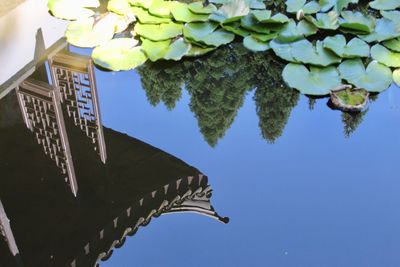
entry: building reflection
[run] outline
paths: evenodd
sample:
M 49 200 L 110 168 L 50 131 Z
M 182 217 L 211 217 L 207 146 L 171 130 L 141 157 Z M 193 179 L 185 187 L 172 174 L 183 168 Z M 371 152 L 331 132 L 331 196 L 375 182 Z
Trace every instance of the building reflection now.
M 102 126 L 94 72 L 89 58 L 75 55 L 67 51 L 62 51 L 49 58 L 52 85 L 38 79 L 30 78 L 22 82 L 15 91 L 24 124 L 19 123 L 3 128 L 0 132 L 0 146 L 8 157 L 0 161 L 0 200 L 0 232 L 5 242 L 0 241 L 0 266 L 96 266 L 100 261 L 109 259 L 114 249 L 122 246 L 127 236 L 132 236 L 142 227 L 150 223 L 151 219 L 165 214 L 184 213 L 195 213 L 214 218 L 223 223 L 228 223 L 229 219 L 218 215 L 211 203 L 212 190 L 206 177 L 201 172 L 169 154 L 133 138 Z M 64 177 L 69 185 L 69 189 L 59 181 Z M 13 98 L 8 97 L 0 101 L 8 101 Z

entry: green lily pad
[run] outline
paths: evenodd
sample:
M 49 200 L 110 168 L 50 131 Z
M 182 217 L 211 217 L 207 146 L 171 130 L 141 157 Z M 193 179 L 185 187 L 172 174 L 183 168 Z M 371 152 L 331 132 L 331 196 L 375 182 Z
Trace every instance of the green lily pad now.
M 242 18 L 240 22 L 242 27 L 245 29 L 256 32 L 261 33 L 270 33 L 271 30 L 264 24 L 259 22 L 252 14 L 248 14 L 248 15 Z
M 181 59 L 183 57 L 188 54 L 191 49 L 191 44 L 186 42 L 185 41 L 182 37 L 174 41 L 169 47 L 166 54 L 165 53 L 164 59 L 169 60 L 173 60 L 177 61 Z
M 243 45 L 248 49 L 252 51 L 258 52 L 259 51 L 265 51 L 269 49 L 270 49 L 269 42 L 269 41 L 264 42 L 257 39 L 252 36 L 248 36 L 243 39 Z
M 170 39 L 162 41 L 153 41 L 145 38 L 141 38 L 142 43 L 141 46 L 143 51 L 152 62 L 156 61 L 160 59 L 164 58 L 167 53 L 171 43 Z
M 216 47 L 230 43 L 234 40 L 235 36 L 235 35 L 222 29 L 220 29 L 213 32 L 207 36 L 201 39 L 200 41 L 208 46 L 214 46 Z
M 330 99 L 333 105 L 337 108 L 343 111 L 350 112 L 358 112 L 364 109 L 368 102 L 369 92 L 363 89 L 352 89 L 347 87 L 337 90 L 332 90 Z
M 148 59 L 141 49 L 141 47 L 137 47 L 137 40 L 130 38 L 118 38 L 109 41 L 101 46 L 95 48 L 92 53 L 92 56 L 94 63 L 102 67 L 115 71 L 125 70 L 129 70 L 134 68 L 142 64 Z
M 315 46 L 310 42 L 305 39 L 300 41 L 299 41 L 292 44 L 292 48 L 291 52 L 296 61 L 309 64 L 320 66 L 327 66 L 335 63 L 339 63 L 342 59 L 329 50 L 323 47 L 323 42 L 318 40 Z
M 252 33 L 251 36 L 260 41 L 265 42 L 266 42 L 273 39 L 277 37 L 279 33 L 276 32 L 267 34 Z
M 342 12 L 341 13 L 341 17 L 339 20 L 339 22 L 341 29 L 347 32 L 358 34 L 361 34 L 370 33 L 374 30 L 375 26 L 375 20 L 374 18 L 370 16 L 366 16 L 360 12 L 344 11 Z
M 182 34 L 183 25 L 178 23 L 171 22 L 169 23 L 165 23 L 156 25 L 136 23 L 134 30 L 135 33 L 148 39 L 155 41 L 160 41 L 169 39 L 174 38 Z
M 320 6 L 317 2 L 313 1 L 306 3 L 306 0 L 286 0 L 286 11 L 289 13 L 296 13 L 300 10 L 303 10 L 304 14 L 314 14 L 320 11 Z
M 323 42 L 324 47 L 329 49 L 339 56 L 343 58 L 365 57 L 369 57 L 370 50 L 368 44 L 360 39 L 354 38 L 346 44 L 346 38 L 342 35 L 337 35 L 330 37 L 326 37 Z
M 136 16 L 141 24 L 156 24 L 167 23 L 172 22 L 170 18 L 163 18 L 152 15 L 146 10 L 140 7 L 136 7 L 136 6 L 131 8 L 133 12 Z
M 107 5 L 107 9 L 110 11 L 120 15 L 128 15 L 132 16 L 133 14 L 131 7 L 128 0 L 109 0 Z
M 221 27 L 227 31 L 228 31 L 240 36 L 245 37 L 249 35 L 250 35 L 251 31 L 248 30 L 241 27 L 241 25 L 239 21 L 235 21 L 227 24 L 221 24 Z
M 251 13 L 256 19 L 258 22 L 265 23 L 276 24 L 274 23 L 280 24 L 288 22 L 290 19 L 285 15 L 280 13 L 274 14 L 276 15 L 271 16 L 272 12 L 269 10 L 255 10 L 251 11 Z
M 188 57 L 195 57 L 203 55 L 215 50 L 217 48 L 213 47 L 205 47 L 197 46 L 192 44 L 191 47 L 191 48 L 187 54 L 185 55 Z
M 396 68 L 400 67 L 400 53 L 390 51 L 390 50 L 379 44 L 375 44 L 371 49 L 371 57 L 375 60 L 389 67 L 396 67 Z
M 400 69 L 397 69 L 393 71 L 393 80 L 399 88 L 400 86 Z
M 67 27 L 67 29 L 65 33 L 68 43 L 80 47 L 94 47 L 104 43 L 112 39 L 114 35 L 115 31 L 115 22 L 116 24 L 115 16 L 106 16 L 100 20 L 96 24 L 93 17 L 83 19 L 71 22 Z
M 264 4 L 263 0 L 245 0 L 249 2 L 250 8 L 250 9 L 257 10 L 264 10 L 266 9 L 266 5 Z
M 193 13 L 200 14 L 210 14 L 215 11 L 217 10 L 216 6 L 212 4 L 210 4 L 205 6 L 204 7 L 203 2 L 199 1 L 200 2 L 194 2 L 189 4 L 189 8 Z
M 207 21 L 208 19 L 208 15 L 206 14 L 196 14 L 191 11 L 190 10 L 187 4 L 179 2 L 171 2 L 170 5 L 170 10 L 172 14 L 172 15 L 176 21 L 185 22 L 196 22 Z
M 292 50 L 292 45 L 296 43 L 295 41 L 294 43 L 280 42 L 279 40 L 275 39 L 273 39 L 269 44 L 272 49 L 277 56 L 287 61 L 292 62 L 298 62 L 293 56 L 291 52 Z M 296 41 L 299 42 L 301 41 Z
M 373 42 L 381 42 L 383 41 L 392 39 L 400 36 L 400 27 L 393 21 L 389 19 L 385 18 L 380 18 L 382 19 L 378 19 L 374 30 L 372 33 L 365 35 L 359 35 L 359 37 L 365 41 L 370 43 Z
M 397 0 L 377 0 L 370 2 L 369 5 L 371 8 L 379 10 L 393 10 L 397 8 L 400 8 L 400 2 Z
M 340 13 L 343 9 L 347 8 L 350 3 L 354 4 L 358 4 L 359 1 L 357 0 L 320 0 L 319 3 L 321 7 L 321 12 L 326 12 L 333 8 L 333 11 L 337 12 L 335 13 Z
M 145 9 L 149 9 L 152 4 L 153 0 L 129 0 L 129 2 L 132 6 L 141 7 Z
M 184 26 L 183 31 L 184 36 L 187 38 L 195 40 L 200 40 L 202 39 L 213 32 L 218 26 L 218 24 L 213 22 L 195 22 L 193 23 L 188 23 Z
M 100 6 L 99 0 L 49 0 L 47 4 L 48 9 L 49 9 L 53 16 L 61 19 L 72 20 L 76 20 L 91 17 L 96 13 L 92 10 L 87 8 L 96 8 Z
M 152 2 L 149 8 L 148 9 L 149 13 L 155 16 L 168 18 L 172 17 L 171 12 L 171 3 L 173 3 L 173 1 L 156 0 L 152 0 Z
M 391 10 L 393 11 L 380 11 L 381 14 L 383 18 L 389 19 L 389 20 L 393 21 L 396 25 L 400 26 L 400 11 L 396 10 Z
M 336 12 L 332 11 L 331 12 L 325 13 L 317 13 L 316 16 L 316 20 L 314 17 L 310 16 L 306 16 L 306 19 L 314 24 L 317 28 L 322 29 L 335 30 L 340 27 L 339 26 L 338 15 Z
M 392 74 L 391 69 L 381 64 L 376 61 L 372 61 L 365 70 L 364 65 L 360 59 L 348 59 L 340 64 L 338 68 L 340 73 L 341 77 L 357 87 L 362 88 L 370 92 L 381 92 L 387 89 L 391 85 L 392 81 Z
M 214 11 L 210 17 L 211 20 L 213 20 L 217 21 L 221 23 L 227 23 L 239 20 L 250 12 L 250 8 L 249 3 L 245 0 L 232 0 L 229 2 L 224 4 L 216 11 Z
M 278 37 L 279 41 L 284 42 L 290 42 L 298 40 L 312 35 L 316 33 L 317 33 L 318 29 L 311 23 L 304 20 L 300 21 L 297 25 L 294 20 L 290 20 L 287 24 L 285 24 L 283 28 L 280 32 Z
M 304 65 L 298 64 L 290 63 L 284 68 L 282 76 L 284 80 L 290 87 L 295 88 L 304 94 L 311 95 L 326 95 L 330 93 L 330 90 L 340 85 L 341 81 L 338 71 L 336 67 L 326 67 L 322 68 L 318 67 L 310 67 L 309 71 Z
M 396 52 L 400 52 L 400 38 L 395 38 L 397 39 L 393 39 L 383 42 L 383 45 L 391 50 Z

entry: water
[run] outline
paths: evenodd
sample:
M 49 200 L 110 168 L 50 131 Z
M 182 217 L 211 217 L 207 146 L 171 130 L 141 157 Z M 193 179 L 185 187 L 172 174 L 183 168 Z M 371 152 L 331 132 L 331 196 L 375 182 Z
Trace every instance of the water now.
M 95 70 L 97 88 L 107 150 L 107 164 L 103 166 L 91 143 L 64 113 L 79 190 L 76 200 L 53 162 L 44 154 L 22 122 L 14 94 L 0 101 L 0 108 L 6 115 L 0 116 L 2 140 L 11 140 L 0 147 L 1 176 L 0 197 L 11 223 L 17 245 L 20 237 L 20 258 L 25 266 L 36 266 L 25 259 L 32 259 L 50 265 L 65 256 L 65 264 L 73 256 L 84 258 L 86 243 L 98 236 L 98 229 L 112 226 L 114 217 L 138 198 L 180 176 L 199 171 L 207 176 L 213 192 L 210 202 L 220 216 L 230 218 L 228 225 L 197 214 L 171 214 L 153 219 L 148 226 L 142 227 L 104 262 L 100 266 L 303 266 L 400 266 L 400 227 L 400 189 L 398 160 L 400 152 L 400 89 L 394 86 L 376 97 L 362 115 L 353 116 L 329 109 L 326 98 L 310 99 L 280 85 L 279 62 L 268 54 L 252 54 L 237 48 L 227 48 L 202 59 L 163 66 L 147 66 L 136 71 L 114 73 Z M 38 212 L 51 211 L 55 214 L 40 214 L 38 223 L 34 214 L 22 208 L 26 206 Z M 4 242 L 0 247 L 1 258 L 10 258 L 8 249 Z M 35 257 L 45 250 L 53 252 L 55 259 Z M 26 188 L 23 183 L 11 182 L 9 177 L 17 177 L 31 186 Z M 46 227 L 66 243 L 59 242 L 46 232 Z M 78 217 L 65 222 L 54 217 L 69 218 L 70 214 Z M 33 170 L 30 174 L 29 179 L 18 174 Z M 59 228 L 71 232 L 70 239 Z M 109 200 L 116 200 L 117 206 L 109 205 Z M 156 147 L 151 149 L 136 139 Z M 39 238 L 48 235 L 48 242 Z M 89 218 L 81 221 L 87 211 Z M 30 237 L 40 243 L 28 242 Z M 47 225 L 56 221 L 60 226 Z M 73 48 L 73 52 L 88 53 Z M 167 153 L 179 159 L 170 159 Z M 82 239 L 73 234 L 82 233 Z M 35 253 L 23 249 L 35 249 Z

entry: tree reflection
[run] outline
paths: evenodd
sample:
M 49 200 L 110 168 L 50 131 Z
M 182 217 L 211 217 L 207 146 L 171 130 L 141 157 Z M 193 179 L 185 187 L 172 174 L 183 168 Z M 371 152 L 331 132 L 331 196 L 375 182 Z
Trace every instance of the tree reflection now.
M 353 113 L 342 112 L 341 116 L 344 127 L 344 134 L 347 138 L 351 136 L 356 130 L 363 121 L 363 119 L 365 115 L 368 111 L 368 109 L 361 112 Z

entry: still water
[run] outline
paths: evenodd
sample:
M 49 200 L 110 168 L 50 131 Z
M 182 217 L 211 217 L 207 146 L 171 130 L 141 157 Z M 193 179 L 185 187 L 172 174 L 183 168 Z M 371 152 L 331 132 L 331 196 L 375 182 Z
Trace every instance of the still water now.
M 74 116 L 74 104 L 65 98 L 59 105 L 63 118 L 48 125 L 62 124 L 67 135 L 70 159 L 64 154 L 51 157 L 36 140 L 43 132 L 35 128 L 31 132 L 24 123 L 17 95 L 39 96 L 22 88 L 17 94 L 14 90 L 0 101 L 0 197 L 5 215 L 10 219 L 11 234 L 16 248 L 10 253 L 10 234 L 6 242 L 0 241 L 0 266 L 92 266 L 99 260 L 100 266 L 111 267 L 139 266 L 262 266 L 287 267 L 400 266 L 400 89 L 394 86 L 372 99 L 367 110 L 359 114 L 348 114 L 330 109 L 325 98 L 311 99 L 285 87 L 280 78 L 282 63 L 270 54 L 253 54 L 233 44 L 201 58 L 177 63 L 147 64 L 135 71 L 116 73 L 93 69 L 98 101 L 93 104 L 94 93 L 90 90 L 90 111 L 94 118 L 89 126 L 73 120 L 85 117 L 81 107 Z M 47 68 L 34 75 L 35 79 L 55 84 L 50 72 L 51 64 L 47 63 Z M 89 54 L 84 50 L 70 48 L 70 53 Z M 87 104 L 88 98 L 81 95 L 76 102 Z M 29 113 L 30 102 L 25 99 L 25 113 Z M 61 138 L 50 146 L 65 144 Z M 40 121 L 57 117 L 46 117 L 46 110 Z

